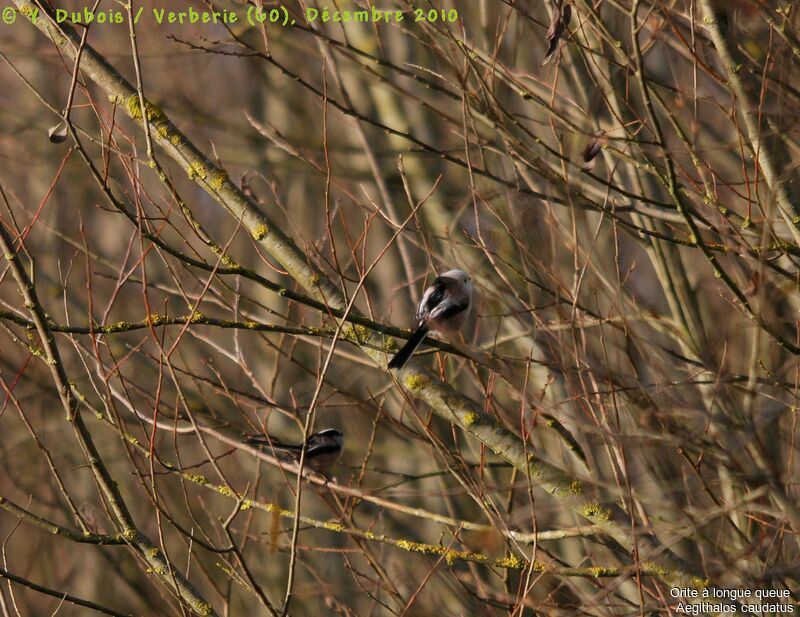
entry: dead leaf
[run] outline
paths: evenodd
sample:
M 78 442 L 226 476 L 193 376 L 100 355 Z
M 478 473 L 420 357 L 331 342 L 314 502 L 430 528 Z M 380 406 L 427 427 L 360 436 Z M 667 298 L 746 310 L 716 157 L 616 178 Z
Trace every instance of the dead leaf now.
M 542 64 L 543 67 L 551 58 L 557 49 L 564 31 L 571 19 L 572 8 L 570 4 L 564 4 L 559 0 L 553 12 L 550 25 L 547 32 L 546 37 L 548 41 L 548 46 Z

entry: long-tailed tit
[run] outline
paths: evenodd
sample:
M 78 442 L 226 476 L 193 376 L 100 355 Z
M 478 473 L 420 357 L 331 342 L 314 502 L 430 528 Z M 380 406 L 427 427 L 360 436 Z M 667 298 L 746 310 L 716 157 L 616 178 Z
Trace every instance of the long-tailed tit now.
M 425 291 L 418 307 L 416 317 L 418 323 L 417 328 L 405 345 L 391 360 L 388 365 L 389 368 L 402 368 L 429 332 L 452 334 L 462 327 L 466 321 L 472 303 L 473 285 L 465 272 L 455 269 L 439 275 Z
M 325 471 L 338 461 L 343 451 L 343 433 L 337 429 L 329 428 L 310 435 L 305 444 L 305 451 L 304 465 L 320 473 Z M 244 442 L 250 445 L 259 446 L 268 450 L 272 450 L 287 454 L 294 460 L 299 462 L 304 444 L 283 444 L 262 435 L 250 435 L 245 438 Z

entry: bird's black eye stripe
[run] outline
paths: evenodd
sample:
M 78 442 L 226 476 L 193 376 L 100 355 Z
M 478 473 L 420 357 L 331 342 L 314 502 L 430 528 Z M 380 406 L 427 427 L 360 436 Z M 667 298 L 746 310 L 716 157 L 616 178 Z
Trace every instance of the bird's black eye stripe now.
M 426 308 L 430 309 L 436 306 L 443 300 L 444 296 L 444 289 L 438 289 L 429 297 Z
M 425 313 L 428 312 L 436 306 L 443 300 L 445 291 L 445 283 L 438 278 L 433 283 L 434 290 L 428 298 L 423 308 Z

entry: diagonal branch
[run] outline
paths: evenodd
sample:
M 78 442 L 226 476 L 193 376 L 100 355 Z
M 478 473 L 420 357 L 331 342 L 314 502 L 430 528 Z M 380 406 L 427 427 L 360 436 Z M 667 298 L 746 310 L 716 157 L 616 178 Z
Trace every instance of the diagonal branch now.
M 655 570 L 659 578 L 671 585 L 683 587 L 701 584 L 690 568 L 650 535 L 632 537 L 630 517 L 617 505 L 603 507 L 586 492 L 581 481 L 553 465 L 530 455 L 518 437 L 484 413 L 482 406 L 458 392 L 412 361 L 398 375 L 408 390 L 429 405 L 437 415 L 456 424 L 474 436 L 558 500 L 560 504 L 594 523 L 629 552 L 638 552 L 640 558 L 657 564 Z M 305 254 L 249 199 L 230 180 L 226 172 L 214 164 L 175 127 L 162 110 L 146 101 L 144 114 L 152 130 L 152 136 L 170 157 L 185 169 L 190 177 L 244 226 L 255 240 L 311 295 L 331 308 L 342 310 L 347 304 L 341 291 L 323 274 L 313 269 Z M 99 54 L 87 44 L 83 50 L 81 68 L 106 94 L 111 101 L 119 105 L 139 124 L 143 116 L 137 91 Z M 392 342 L 382 344 L 377 335 L 365 328 L 348 324 L 341 329 L 344 336 L 352 337 L 375 362 L 385 368 L 387 352 L 391 352 Z M 72 28 L 63 24 L 58 26 L 44 13 L 35 23 L 65 54 L 74 59 L 80 38 Z M 27 0 L 13 0 L 22 13 L 28 14 L 35 7 Z
M 762 112 L 758 104 L 749 96 L 747 87 L 757 84 L 746 84 L 740 74 L 745 65 L 736 48 L 723 29 L 724 21 L 720 19 L 720 12 L 715 10 L 711 0 L 699 0 L 703 13 L 703 20 L 709 32 L 723 67 L 731 89 L 739 103 L 736 107 L 741 109 L 748 137 L 767 184 L 775 196 L 780 212 L 796 242 L 800 242 L 800 203 L 795 195 L 791 198 L 779 171 L 780 162 L 776 160 L 775 144 L 765 138 L 762 126 Z
M 86 532 L 81 532 L 64 527 L 41 517 L 25 509 L 4 497 L 0 496 L 0 507 L 28 523 L 40 528 L 54 535 L 65 538 L 78 543 L 105 545 L 122 545 L 127 543 L 121 534 L 109 535 L 103 535 Z
M 100 605 L 91 601 L 82 599 L 66 593 L 48 588 L 38 584 L 0 568 L 0 578 L 4 578 L 34 590 L 40 593 L 51 596 L 72 604 L 89 608 L 100 613 L 117 617 L 131 617 L 130 613 L 122 613 Z
M 75 395 L 63 365 L 55 338 L 49 326 L 47 314 L 39 301 L 35 286 L 26 272 L 14 247 L 14 242 L 4 225 L 0 223 L 0 248 L 36 327 L 44 354 L 68 421 L 71 425 L 86 457 L 96 482 L 126 540 L 135 551 L 140 554 L 164 584 L 171 589 L 199 615 L 208 616 L 216 615 L 212 606 L 197 592 L 189 581 L 167 561 L 162 552 L 137 528 L 117 486 L 104 464 L 90 432 L 84 423 L 80 411 L 81 405 Z

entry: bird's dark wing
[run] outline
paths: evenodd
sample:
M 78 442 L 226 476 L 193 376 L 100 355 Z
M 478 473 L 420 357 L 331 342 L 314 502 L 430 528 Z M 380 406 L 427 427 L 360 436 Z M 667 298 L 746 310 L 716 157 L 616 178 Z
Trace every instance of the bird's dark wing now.
M 341 450 L 341 445 L 331 442 L 326 442 L 324 443 L 310 444 L 306 453 L 306 457 L 315 457 L 326 454 L 332 454 Z
M 456 315 L 468 309 L 469 307 L 469 302 L 466 298 L 465 301 L 461 303 L 450 304 L 438 311 L 435 309 L 430 312 L 430 317 L 437 319 L 447 319 Z

